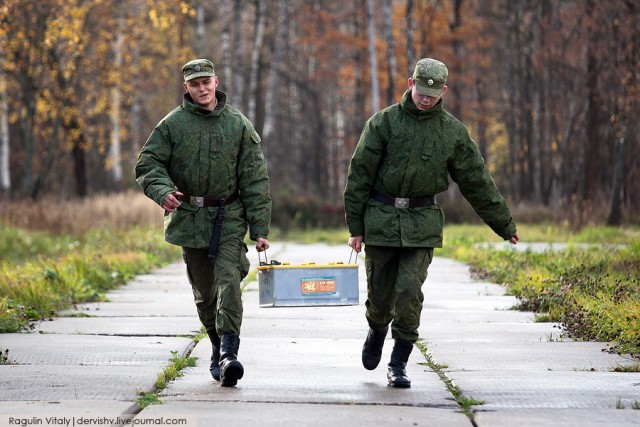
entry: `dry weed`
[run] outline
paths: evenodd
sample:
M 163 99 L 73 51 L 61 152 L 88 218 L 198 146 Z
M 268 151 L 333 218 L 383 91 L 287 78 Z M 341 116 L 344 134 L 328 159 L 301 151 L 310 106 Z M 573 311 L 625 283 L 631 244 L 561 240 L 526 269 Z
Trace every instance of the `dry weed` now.
M 119 194 L 101 195 L 75 200 L 61 202 L 51 198 L 46 198 L 36 201 L 22 201 L 5 203 L 0 211 L 0 221 L 4 224 L 30 230 L 38 230 L 61 234 L 65 233 L 78 234 L 92 230 L 104 228 L 115 231 L 124 231 L 138 226 L 162 228 L 163 220 L 163 212 L 161 208 L 139 191 L 128 191 Z

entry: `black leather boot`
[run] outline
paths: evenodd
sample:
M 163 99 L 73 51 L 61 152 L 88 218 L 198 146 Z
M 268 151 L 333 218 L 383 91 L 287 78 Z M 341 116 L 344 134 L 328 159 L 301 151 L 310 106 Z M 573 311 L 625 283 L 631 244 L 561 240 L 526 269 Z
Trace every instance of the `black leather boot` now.
M 221 342 L 220 372 L 221 382 L 221 386 L 226 387 L 235 386 L 238 380 L 242 378 L 244 373 L 244 369 L 241 363 L 237 359 L 238 350 L 239 350 L 240 339 L 238 335 L 230 334 L 223 334 Z
M 386 326 L 382 329 L 378 329 L 370 328 L 362 350 L 362 363 L 366 370 L 374 370 L 378 365 L 381 359 L 382 351 L 384 343 L 388 330 L 388 326 Z
M 211 341 L 212 347 L 212 353 L 210 367 L 210 372 L 214 380 L 220 381 L 220 369 L 219 365 L 220 357 L 220 350 L 221 340 L 217 333 L 214 331 L 208 333 Z
M 387 374 L 388 381 L 388 385 L 392 387 L 403 388 L 411 388 L 411 381 L 406 374 L 406 366 L 411 352 L 413 348 L 413 342 L 406 340 L 402 340 L 396 339 L 393 348 Z

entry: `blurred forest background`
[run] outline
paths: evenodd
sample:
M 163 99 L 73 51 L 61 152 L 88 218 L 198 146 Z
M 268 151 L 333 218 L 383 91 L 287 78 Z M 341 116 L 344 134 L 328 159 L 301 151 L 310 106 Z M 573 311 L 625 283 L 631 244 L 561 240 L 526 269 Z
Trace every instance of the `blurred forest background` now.
M 182 100 L 181 66 L 191 58 L 211 58 L 228 99 L 251 119 L 262 136 L 272 182 L 275 226 L 343 226 L 342 192 L 350 158 L 366 119 L 378 110 L 399 101 L 417 59 L 430 56 L 446 62 L 450 70 L 444 106 L 467 125 L 499 187 L 512 204 L 516 221 L 566 220 L 576 227 L 589 223 L 617 225 L 640 222 L 640 0 L 189 0 L 0 0 L 0 200 L 18 202 L 47 199 L 82 200 L 95 195 L 139 191 L 132 171 L 138 152 L 156 123 Z M 439 198 L 449 221 L 473 219 L 454 186 Z

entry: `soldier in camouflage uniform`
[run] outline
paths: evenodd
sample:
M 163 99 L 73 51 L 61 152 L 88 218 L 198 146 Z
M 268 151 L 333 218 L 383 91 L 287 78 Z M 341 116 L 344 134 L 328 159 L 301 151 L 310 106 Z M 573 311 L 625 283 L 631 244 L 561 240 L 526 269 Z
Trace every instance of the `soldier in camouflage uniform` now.
M 225 93 L 216 89 L 219 81 L 209 60 L 197 59 L 183 65 L 184 93 L 182 105 L 172 111 L 158 123 L 142 149 L 135 167 L 136 178 L 147 196 L 165 209 L 165 238 L 167 242 L 181 246 L 199 317 L 212 342 L 211 375 L 224 386 L 234 386 L 244 373 L 243 365 L 237 360 L 243 311 L 240 286 L 250 267 L 244 238 L 247 229 L 259 252 L 269 248 L 268 236 L 271 214 L 270 188 L 266 164 L 260 144 L 261 140 L 250 121 L 236 109 L 227 103 Z
M 348 243 L 357 253 L 365 243 L 368 295 L 365 312 L 369 330 L 362 352 L 362 363 L 366 369 L 374 370 L 380 362 L 383 345 L 390 323 L 394 342 L 387 375 L 389 386 L 409 388 L 411 383 L 406 373 L 406 364 L 418 335 L 423 299 L 421 287 L 425 280 L 435 247 L 442 247 L 444 216 L 434 196 L 447 189 L 449 176 L 458 184 L 461 192 L 484 222 L 498 235 L 514 244 L 519 240 L 508 206 L 496 187 L 478 150 L 464 125 L 443 108 L 442 96 L 448 88 L 445 84 L 448 73 L 445 63 L 425 57 L 417 63 L 401 101 L 377 113 L 367 121 L 351 160 L 344 196 L 347 225 L 351 236 Z

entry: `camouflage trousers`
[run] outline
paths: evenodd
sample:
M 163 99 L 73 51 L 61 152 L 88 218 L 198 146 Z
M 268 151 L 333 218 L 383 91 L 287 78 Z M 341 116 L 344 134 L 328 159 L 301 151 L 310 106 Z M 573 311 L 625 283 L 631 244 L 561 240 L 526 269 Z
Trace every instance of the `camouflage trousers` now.
M 216 259 L 212 265 L 208 258 L 208 248 L 198 249 L 183 247 L 183 258 L 186 264 L 188 278 L 191 285 L 199 319 L 211 337 L 214 331 L 220 336 L 224 334 L 231 334 L 240 335 L 243 312 L 241 289 L 241 283 L 248 273 L 250 264 L 246 254 L 248 249 L 241 239 L 234 239 L 219 243 Z
M 375 246 L 365 245 L 366 256 L 365 260 L 368 292 L 366 305 L 366 318 L 371 328 L 380 329 L 391 323 L 392 338 L 396 339 L 407 340 L 414 342 L 419 338 L 418 330 L 424 297 L 421 288 L 427 277 L 428 268 L 433 258 L 434 248 L 404 248 Z

